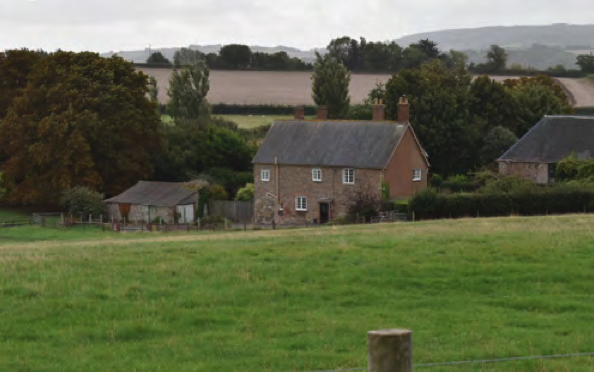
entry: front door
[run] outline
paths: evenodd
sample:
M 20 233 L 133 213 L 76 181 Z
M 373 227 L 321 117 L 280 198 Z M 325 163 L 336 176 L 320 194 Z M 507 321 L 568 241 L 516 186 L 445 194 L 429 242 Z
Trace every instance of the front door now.
M 320 203 L 320 224 L 324 224 L 328 222 L 329 220 L 330 215 L 329 210 L 329 204 L 327 203 Z

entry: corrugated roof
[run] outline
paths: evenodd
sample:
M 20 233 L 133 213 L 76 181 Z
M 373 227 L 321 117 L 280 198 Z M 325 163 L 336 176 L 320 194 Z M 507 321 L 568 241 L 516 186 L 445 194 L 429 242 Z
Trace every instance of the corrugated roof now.
M 106 203 L 142 205 L 159 206 L 167 207 L 192 203 L 197 200 L 197 192 L 184 187 L 183 183 L 143 181 L 139 181 L 136 185 L 128 189 L 122 193 L 112 198 L 105 200 Z
M 408 124 L 399 124 L 394 122 L 356 121 L 307 121 L 292 120 L 288 121 L 276 121 L 268 132 L 252 163 L 274 163 L 276 157 L 279 164 L 341 166 L 346 166 L 358 168 L 383 169 L 387 164 L 400 139 L 406 130 Z
M 594 116 L 560 116 L 546 116 L 542 119 L 502 156 L 497 161 L 540 163 L 556 163 L 574 152 L 578 158 L 591 158 L 594 154 Z

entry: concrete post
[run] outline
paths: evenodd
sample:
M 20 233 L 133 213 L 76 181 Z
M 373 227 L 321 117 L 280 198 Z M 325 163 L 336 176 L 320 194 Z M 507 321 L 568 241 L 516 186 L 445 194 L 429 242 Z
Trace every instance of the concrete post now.
M 412 331 L 401 329 L 388 329 L 368 332 L 368 372 L 413 372 L 413 354 Z

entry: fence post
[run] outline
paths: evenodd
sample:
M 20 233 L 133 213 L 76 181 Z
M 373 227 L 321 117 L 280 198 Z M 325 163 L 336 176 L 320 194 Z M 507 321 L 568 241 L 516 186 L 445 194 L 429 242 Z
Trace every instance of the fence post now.
M 89 214 L 89 223 L 92 223 L 92 214 Z
M 65 224 L 65 220 L 64 213 L 61 213 L 61 222 L 63 226 Z
M 401 329 L 388 329 L 368 332 L 368 372 L 413 372 L 413 354 L 412 331 Z

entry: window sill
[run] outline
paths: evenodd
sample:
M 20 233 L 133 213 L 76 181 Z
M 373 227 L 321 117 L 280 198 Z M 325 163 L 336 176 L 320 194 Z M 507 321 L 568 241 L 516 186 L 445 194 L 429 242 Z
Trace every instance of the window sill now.
M 299 212 L 307 212 L 307 210 L 305 209 L 297 209 L 294 211 Z
M 413 179 L 413 182 L 420 182 L 423 180 L 421 179 Z
M 322 183 L 322 180 L 312 180 L 312 182 L 317 183 Z

